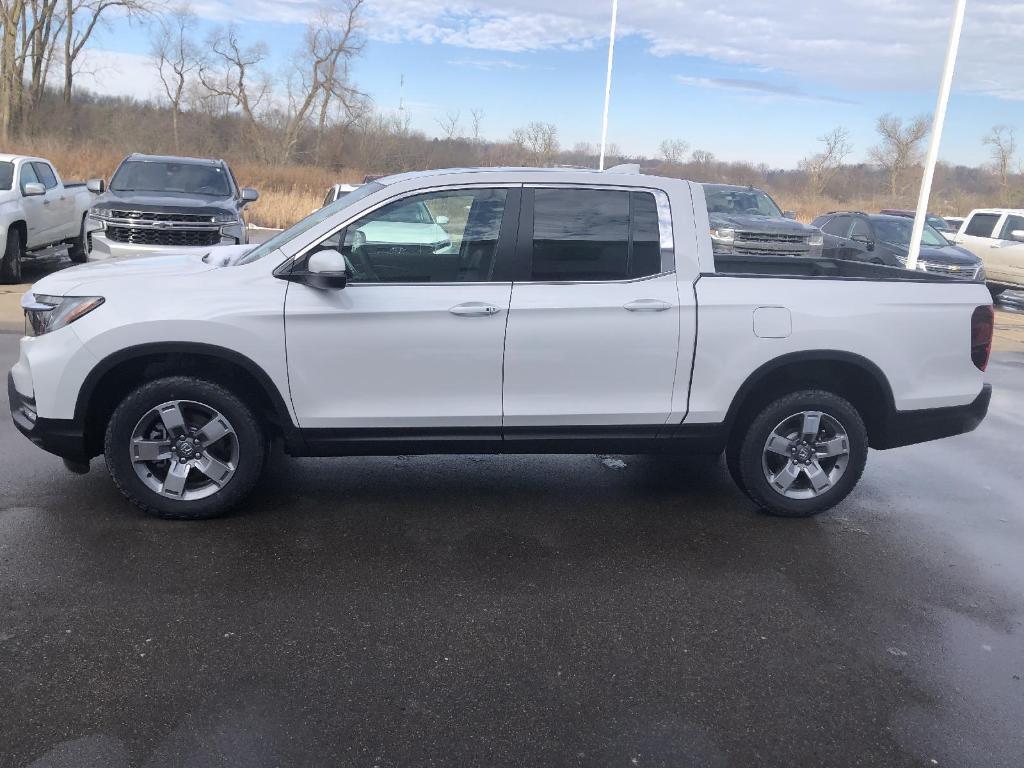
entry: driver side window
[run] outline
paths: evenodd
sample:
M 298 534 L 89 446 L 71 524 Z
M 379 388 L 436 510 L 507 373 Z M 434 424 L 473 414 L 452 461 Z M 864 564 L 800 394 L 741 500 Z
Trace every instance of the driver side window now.
M 492 280 L 507 194 L 506 189 L 468 189 L 432 192 L 394 202 L 372 212 L 321 243 L 317 250 L 332 248 L 340 250 L 346 259 L 352 284 L 486 282 Z

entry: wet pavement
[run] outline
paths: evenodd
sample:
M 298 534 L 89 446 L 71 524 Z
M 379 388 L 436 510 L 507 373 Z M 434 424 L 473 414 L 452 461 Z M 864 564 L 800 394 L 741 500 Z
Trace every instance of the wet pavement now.
M 1024 506 L 1021 502 L 1024 353 L 999 353 L 990 371 L 996 390 L 991 416 L 975 434 L 872 456 L 860 488 L 834 512 L 804 522 L 761 517 L 733 487 L 719 462 L 631 456 L 279 459 L 251 500 L 233 517 L 198 524 L 148 519 L 120 498 L 97 459 L 89 476 L 77 477 L 17 435 L 6 414 L 0 421 L 0 763 L 4 766 L 510 766 L 1020 766 L 1024 760 Z M 15 360 L 16 335 L 0 335 L 0 370 Z

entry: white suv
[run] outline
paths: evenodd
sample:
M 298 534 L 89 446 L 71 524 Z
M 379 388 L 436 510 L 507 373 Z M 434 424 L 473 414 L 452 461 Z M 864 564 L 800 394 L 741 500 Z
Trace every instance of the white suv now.
M 34 285 L 24 300 L 28 331 L 8 383 L 13 420 L 24 434 L 80 472 L 101 452 L 118 487 L 141 508 L 164 517 L 197 518 L 220 514 L 254 488 L 274 439 L 293 455 L 541 452 L 726 453 L 729 472 L 758 506 L 780 515 L 807 516 L 839 503 L 858 482 L 870 447 L 888 448 L 970 431 L 985 417 L 991 393 L 983 378 L 991 341 L 992 306 L 980 284 L 870 264 L 786 256 L 734 255 L 718 263 L 701 185 L 625 172 L 519 169 L 411 173 L 369 183 L 258 247 L 229 245 L 194 254 L 83 266 L 52 274 Z

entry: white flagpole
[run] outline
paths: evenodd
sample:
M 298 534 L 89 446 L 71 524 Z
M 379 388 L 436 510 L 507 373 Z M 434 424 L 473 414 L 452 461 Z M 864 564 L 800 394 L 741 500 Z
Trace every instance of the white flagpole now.
M 950 36 L 945 64 L 932 131 L 913 228 L 906 268 L 915 271 L 918 263 L 926 216 L 928 211 L 930 195 L 942 137 L 964 20 L 967 0 L 957 0 Z
M 612 0 L 612 7 L 611 28 L 608 55 L 604 106 L 603 110 L 602 133 L 600 153 L 599 170 L 604 170 L 606 152 L 608 125 L 608 118 L 610 97 L 612 77 L 617 18 L 618 0 Z

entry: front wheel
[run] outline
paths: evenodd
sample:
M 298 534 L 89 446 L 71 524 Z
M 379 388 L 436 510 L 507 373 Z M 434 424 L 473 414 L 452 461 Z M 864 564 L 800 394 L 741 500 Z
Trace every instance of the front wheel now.
M 743 435 L 736 461 L 740 476 L 742 490 L 768 514 L 787 517 L 807 517 L 830 509 L 839 503 L 853 490 L 864 470 L 868 449 L 867 431 L 859 413 L 848 401 L 832 393 L 818 390 L 805 390 L 782 397 L 763 408 Z
M 159 517 L 175 519 L 199 519 L 215 517 L 227 511 L 250 492 L 261 474 L 267 455 L 267 440 L 251 409 L 233 393 L 218 384 L 186 376 L 175 376 L 149 382 L 128 395 L 116 408 L 106 429 L 104 449 L 107 466 L 115 483 L 125 496 L 144 511 Z
M 15 227 L 8 228 L 4 252 L 0 257 L 0 284 L 17 284 L 21 282 L 22 276 L 22 239 L 20 233 Z
M 83 217 L 78 237 L 75 238 L 69 242 L 68 251 L 69 259 L 74 263 L 86 263 L 88 256 L 88 236 L 86 230 L 86 218 Z

